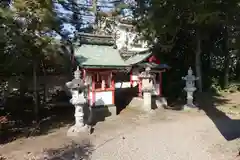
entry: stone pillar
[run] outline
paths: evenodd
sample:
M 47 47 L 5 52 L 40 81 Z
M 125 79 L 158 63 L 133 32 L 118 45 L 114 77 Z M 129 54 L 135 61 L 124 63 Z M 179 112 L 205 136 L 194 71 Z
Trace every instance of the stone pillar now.
M 75 126 L 77 126 L 77 128 L 80 128 L 84 126 L 85 125 L 84 120 L 84 113 L 83 108 L 86 103 L 86 99 L 84 97 L 83 93 L 79 93 L 76 89 L 75 91 L 72 91 L 72 99 L 69 101 L 74 105 L 75 109 L 75 115 L 74 113 L 75 119 Z
M 187 94 L 187 102 L 186 106 L 195 106 L 193 103 L 193 92 L 188 91 Z
M 144 102 L 143 107 L 145 111 L 149 111 L 152 109 L 151 105 L 152 105 L 151 101 L 152 103 L 152 96 L 151 91 L 147 92 L 148 91 L 144 91 L 143 94 L 143 100 Z

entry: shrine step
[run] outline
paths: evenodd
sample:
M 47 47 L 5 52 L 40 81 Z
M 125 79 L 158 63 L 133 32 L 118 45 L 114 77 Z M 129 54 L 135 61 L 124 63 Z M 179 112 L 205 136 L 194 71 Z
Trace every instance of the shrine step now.
M 152 109 L 163 108 L 167 108 L 168 105 L 167 102 L 166 98 L 162 97 L 153 96 L 152 99 L 152 107 L 151 107 Z M 143 109 L 142 106 L 142 105 L 144 102 L 142 98 L 138 97 L 134 97 L 131 101 L 127 107 L 130 108 L 141 109 L 139 110 Z

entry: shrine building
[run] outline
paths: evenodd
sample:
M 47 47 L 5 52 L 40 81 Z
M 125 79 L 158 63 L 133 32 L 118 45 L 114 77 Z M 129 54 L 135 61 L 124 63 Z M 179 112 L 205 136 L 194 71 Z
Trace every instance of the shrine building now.
M 139 74 L 147 67 L 151 67 L 151 72 L 154 76 L 153 85 L 154 87 L 152 95 L 157 96 L 162 96 L 162 73 L 166 71 L 169 67 L 165 64 L 161 64 L 160 60 L 153 56 L 149 50 L 137 51 L 129 53 L 127 57 L 123 57 L 120 52 L 116 47 L 116 41 L 110 36 L 104 35 L 100 35 L 85 33 L 79 33 L 77 42 L 74 46 L 74 53 L 75 59 L 79 67 L 81 68 L 83 80 L 88 83 L 88 102 L 89 106 L 97 108 L 102 107 L 106 107 L 115 106 L 115 92 L 117 88 L 126 87 L 130 88 L 133 87 L 138 87 L 138 92 L 137 94 L 141 99 L 142 95 L 142 83 Z M 122 82 L 115 82 L 117 75 L 123 73 L 128 76 L 129 76 L 129 80 Z M 126 53 L 128 51 L 121 51 Z

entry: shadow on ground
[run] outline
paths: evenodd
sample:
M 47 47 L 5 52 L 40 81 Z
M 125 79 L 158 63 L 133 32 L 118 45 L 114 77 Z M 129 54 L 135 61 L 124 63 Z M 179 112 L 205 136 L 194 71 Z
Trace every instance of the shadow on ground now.
M 90 109 L 88 105 L 86 108 L 87 111 L 85 112 L 86 118 L 86 122 L 88 125 L 95 126 L 97 125 L 97 123 L 105 121 L 108 116 L 109 118 L 112 114 L 109 109 L 110 108 L 113 106 L 108 106 L 103 104 L 102 106 L 96 106 L 92 107 L 92 111 L 90 111 Z M 91 113 L 92 112 L 92 115 Z
M 15 140 L 22 137 L 26 137 L 37 136 L 47 134 L 52 132 L 56 129 L 66 126 L 71 125 L 74 121 L 74 108 L 71 104 L 67 103 L 63 103 L 65 104 L 61 106 L 42 106 L 39 111 L 39 121 L 37 122 L 35 121 L 34 112 L 34 108 L 32 104 L 28 104 L 23 102 L 21 103 L 14 102 L 7 109 L 2 111 L 4 113 L 0 113 L 0 117 L 2 115 L 7 115 L 8 120 L 8 124 L 1 125 L 0 130 L 0 144 L 4 144 Z
M 75 159 L 78 160 L 85 159 L 89 159 L 89 157 L 91 154 L 93 150 L 93 146 L 90 141 L 86 140 L 80 143 L 79 144 L 74 142 L 74 143 L 71 144 L 61 148 L 48 150 L 44 151 L 44 158 L 50 160 L 62 160 L 66 159 L 71 160 Z
M 125 109 L 128 104 L 130 103 L 133 98 L 139 96 L 137 95 L 138 93 L 138 86 L 130 88 L 120 88 L 116 89 L 115 94 L 115 104 L 117 108 L 117 114 L 120 114 L 121 111 Z
M 209 118 L 210 118 L 217 128 L 221 134 L 225 139 L 229 141 L 234 140 L 238 138 L 240 138 L 240 120 L 238 119 L 232 119 L 223 112 L 218 109 L 217 106 L 223 106 L 229 102 L 229 100 L 218 94 L 214 93 L 198 93 L 196 96 L 196 101 L 199 106 L 199 109 L 204 111 Z

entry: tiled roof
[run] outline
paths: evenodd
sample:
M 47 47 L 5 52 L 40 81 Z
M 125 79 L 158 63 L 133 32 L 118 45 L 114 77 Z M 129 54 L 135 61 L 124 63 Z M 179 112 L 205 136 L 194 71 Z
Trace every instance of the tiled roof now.
M 151 52 L 146 52 L 144 53 L 138 53 L 126 60 L 125 63 L 129 65 L 133 65 L 137 63 L 141 62 L 148 58 L 151 54 Z
M 95 45 L 89 45 L 85 44 L 75 49 L 75 55 L 76 59 L 80 66 L 85 67 L 100 67 L 105 68 L 126 67 L 134 65 L 143 61 L 149 57 L 150 55 L 151 57 L 151 52 L 137 53 L 131 56 L 131 57 L 124 61 L 120 55 L 119 51 L 118 50 L 113 48 L 113 46 Z
M 113 46 L 109 46 L 93 45 L 83 45 L 75 49 L 75 56 L 80 66 L 85 66 L 112 67 L 126 67 L 128 66 L 121 57 L 117 49 L 114 49 Z

